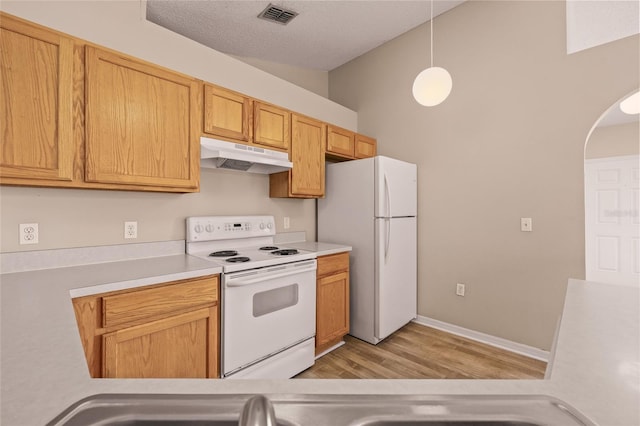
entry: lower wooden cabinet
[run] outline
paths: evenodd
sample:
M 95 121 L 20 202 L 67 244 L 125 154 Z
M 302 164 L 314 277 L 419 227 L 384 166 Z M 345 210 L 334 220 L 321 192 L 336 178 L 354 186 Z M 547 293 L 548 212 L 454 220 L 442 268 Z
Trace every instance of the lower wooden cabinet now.
M 219 279 L 217 275 L 194 279 L 178 281 L 160 285 L 89 296 L 74 299 L 73 304 L 91 377 L 115 378 L 219 378 Z
M 176 378 L 200 378 L 209 377 L 209 371 L 216 371 L 216 366 L 210 364 L 216 358 L 208 356 L 208 343 L 216 340 L 217 316 L 217 307 L 211 307 L 150 322 L 145 324 L 116 331 L 103 335 L 103 378 Z
M 346 252 L 332 255 L 318 257 L 317 284 L 316 329 L 316 356 L 340 342 L 349 330 L 349 254 Z

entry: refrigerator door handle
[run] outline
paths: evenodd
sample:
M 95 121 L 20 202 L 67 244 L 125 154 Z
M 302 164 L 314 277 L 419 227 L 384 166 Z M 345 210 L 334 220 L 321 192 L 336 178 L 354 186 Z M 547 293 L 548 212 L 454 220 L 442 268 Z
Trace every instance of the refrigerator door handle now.
M 385 222 L 385 229 L 386 233 L 385 240 L 385 263 L 387 263 L 390 244 L 390 219 L 386 217 Z
M 388 174 L 384 173 L 385 193 L 385 217 L 389 217 L 391 216 L 390 207 L 390 194 L 388 180 L 387 175 Z

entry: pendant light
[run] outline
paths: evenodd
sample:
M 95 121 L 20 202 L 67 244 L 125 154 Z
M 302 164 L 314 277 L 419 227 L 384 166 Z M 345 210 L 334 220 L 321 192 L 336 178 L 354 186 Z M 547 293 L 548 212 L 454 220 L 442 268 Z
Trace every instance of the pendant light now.
M 452 87 L 452 79 L 448 71 L 442 67 L 433 67 L 433 0 L 431 0 L 430 38 L 431 66 L 420 72 L 416 77 L 414 81 L 412 90 L 415 100 L 420 104 L 424 106 L 434 106 L 440 104 L 447 98 L 451 91 Z

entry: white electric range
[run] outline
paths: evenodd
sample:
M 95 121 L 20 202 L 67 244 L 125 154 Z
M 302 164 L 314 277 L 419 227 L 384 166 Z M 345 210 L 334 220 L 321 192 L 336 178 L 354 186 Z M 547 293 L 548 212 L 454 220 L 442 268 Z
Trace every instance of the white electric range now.
M 222 267 L 221 294 L 221 369 L 223 378 L 254 378 L 269 379 L 290 378 L 314 364 L 316 287 L 316 254 L 274 244 L 275 221 L 273 216 L 206 216 L 186 218 L 187 254 L 214 262 Z

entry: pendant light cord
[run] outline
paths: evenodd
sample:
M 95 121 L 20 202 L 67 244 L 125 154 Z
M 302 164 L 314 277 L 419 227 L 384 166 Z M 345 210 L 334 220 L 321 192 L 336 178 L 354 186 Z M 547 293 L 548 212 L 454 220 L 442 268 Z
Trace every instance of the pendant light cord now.
M 433 67 L 433 18 L 433 0 L 431 0 L 431 9 L 430 28 L 430 45 L 431 63 L 431 67 Z

